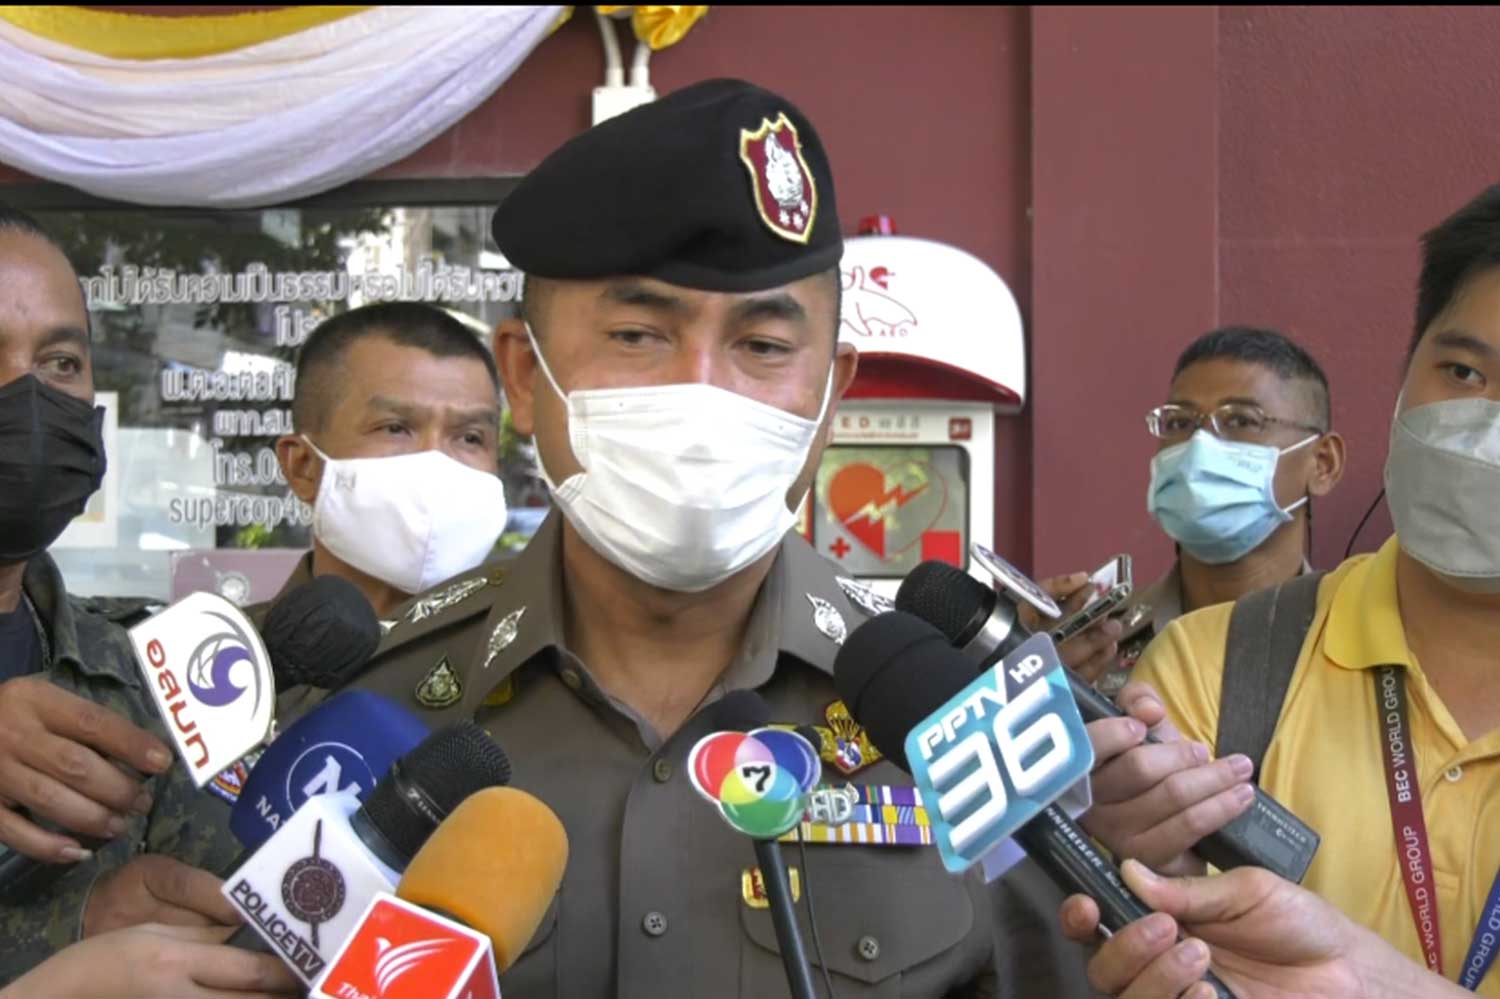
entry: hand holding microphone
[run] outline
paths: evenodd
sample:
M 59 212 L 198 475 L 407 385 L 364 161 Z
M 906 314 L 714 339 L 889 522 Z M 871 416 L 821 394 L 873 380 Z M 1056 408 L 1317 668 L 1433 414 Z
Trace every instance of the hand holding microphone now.
M 162 925 L 153 923 L 118 930 L 63 949 L 0 991 L 0 999 L 96 999 L 104 995 L 118 999 L 290 999 L 300 994 L 299 983 L 281 963 L 271 956 L 243 952 L 223 945 L 224 929 Z
M 1009 833 L 1063 889 L 1088 894 L 1098 902 L 1106 929 L 1117 930 L 1151 912 L 1123 883 L 1119 874 L 1055 802 L 1088 769 L 1092 756 L 1049 638 L 1039 635 L 1016 647 L 1013 655 L 977 677 L 971 664 L 936 627 L 898 610 L 873 617 L 849 634 L 835 662 L 835 682 L 842 700 L 884 756 L 914 775 L 932 817 L 934 837 L 946 867 L 956 872 L 986 861 Z M 1210 972 L 1204 978 L 1220 999 L 1233 996 Z
M 1163 996 L 1208 999 L 1199 980 L 1210 955 L 1241 999 L 1280 999 L 1287 996 L 1376 999 L 1459 999 L 1473 994 L 1410 961 L 1374 933 L 1352 921 L 1322 899 L 1262 869 L 1246 868 L 1207 878 L 1162 879 L 1136 861 L 1126 861 L 1123 874 L 1128 884 L 1159 911 L 1120 930 L 1101 946 L 1089 964 L 1089 981 L 1096 990 L 1124 999 L 1156 999 Z M 1075 895 L 1064 902 L 1060 919 L 1065 933 L 1080 943 L 1092 942 L 1098 923 L 1098 910 L 1090 899 Z M 1197 937 L 1178 941 L 1178 926 Z
M 1249 783 L 1250 772 L 1243 757 L 1209 763 L 1207 754 L 1176 738 L 1176 732 L 1163 724 L 1165 712 L 1148 688 L 1127 688 L 1120 699 L 1132 705 L 1138 721 L 1124 719 L 1125 712 L 1070 671 L 1067 681 L 1099 752 L 1094 787 L 1098 800 L 1085 825 L 1114 849 L 1129 856 L 1146 847 L 1150 859 L 1159 861 L 1178 856 L 1191 846 L 1201 858 L 1223 870 L 1244 866 L 1261 866 L 1293 881 L 1301 881 L 1320 843 L 1319 835 L 1273 798 Z M 1036 586 L 988 550 L 975 545 L 975 554 L 1019 600 L 993 590 L 952 566 L 938 562 L 923 562 L 905 578 L 896 597 L 896 607 L 933 625 L 972 662 L 986 669 L 1012 652 L 1031 636 L 1020 620 L 1017 603 L 1046 601 L 1033 595 Z M 1157 726 L 1158 735 L 1146 735 L 1140 721 Z M 1130 753 L 1130 761 L 1112 761 L 1117 753 Z

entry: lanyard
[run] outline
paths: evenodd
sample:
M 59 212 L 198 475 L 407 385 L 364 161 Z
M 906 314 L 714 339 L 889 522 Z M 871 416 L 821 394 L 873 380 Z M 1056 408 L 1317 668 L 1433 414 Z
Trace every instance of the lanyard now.
M 1383 666 L 1374 670 L 1376 706 L 1383 728 L 1382 747 L 1387 788 L 1399 863 L 1411 912 L 1428 969 L 1442 976 L 1441 939 L 1431 852 L 1408 721 L 1408 707 L 1402 666 Z M 1500 952 L 1500 872 L 1496 875 L 1479 924 L 1468 950 L 1459 983 L 1470 991 L 1476 990 Z

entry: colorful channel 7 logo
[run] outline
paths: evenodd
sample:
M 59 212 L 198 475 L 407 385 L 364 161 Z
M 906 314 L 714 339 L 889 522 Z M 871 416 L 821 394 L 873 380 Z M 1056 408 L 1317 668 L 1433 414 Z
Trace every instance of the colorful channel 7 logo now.
M 904 744 L 911 771 L 932 819 L 933 835 L 947 869 L 959 873 L 973 865 L 1092 770 L 1093 750 L 1050 637 L 1040 634 L 1028 640 L 1001 664 L 987 671 L 912 730 Z

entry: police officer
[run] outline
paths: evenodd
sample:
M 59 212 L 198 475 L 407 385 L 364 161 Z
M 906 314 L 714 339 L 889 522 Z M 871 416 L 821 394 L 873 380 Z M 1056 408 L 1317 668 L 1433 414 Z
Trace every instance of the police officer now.
M 257 624 L 286 593 L 320 575 L 336 575 L 354 584 L 382 617 L 417 594 L 479 564 L 490 554 L 506 523 L 506 502 L 498 470 L 500 387 L 494 360 L 484 343 L 448 312 L 420 302 L 383 302 L 358 307 L 327 320 L 316 328 L 298 353 L 292 410 L 296 431 L 277 440 L 277 460 L 295 495 L 314 509 L 312 550 L 301 559 L 275 598 L 246 610 Z
M 945 872 L 916 811 L 900 807 L 910 779 L 880 757 L 837 699 L 830 672 L 847 633 L 886 605 L 818 555 L 792 528 L 830 436 L 831 414 L 856 373 L 855 349 L 838 343 L 840 230 L 828 158 L 809 121 L 784 98 L 738 80 L 699 83 L 596 127 L 565 144 L 522 181 L 493 217 L 497 245 L 527 276 L 524 317 L 498 327 L 495 348 L 517 431 L 532 434 L 556 508 L 525 551 L 505 568 L 484 568 L 420 596 L 400 612 L 373 666 L 357 683 L 419 708 L 433 724 L 474 716 L 511 754 L 515 784 L 540 796 L 564 821 L 571 862 L 554 906 L 503 984 L 507 996 L 778 996 L 788 991 L 751 846 L 694 792 L 684 762 L 693 743 L 714 730 L 712 705 L 730 691 L 753 688 L 768 701 L 776 723 L 818 726 L 826 783 L 856 783 L 861 807 L 850 825 L 809 828 L 806 856 L 788 855 L 811 960 L 829 970 L 838 996 L 1067 995 L 1075 986 L 1017 970 L 1021 957 L 1047 964 L 1055 899 L 1023 908 L 1024 880 L 997 890 Z
M 70 597 L 47 550 L 98 487 L 106 467 L 90 362 L 88 318 L 76 275 L 64 254 L 29 216 L 0 203 L 0 682 L 0 854 L 14 862 L 12 851 L 46 864 L 67 865 L 52 884 L 28 901 L 0 903 L 0 984 L 12 978 L 85 932 L 146 920 L 200 926 L 235 921 L 233 912 L 217 894 L 217 880 L 187 865 L 229 859 L 214 849 L 213 827 L 224 820 L 223 806 L 159 777 L 173 763 L 148 692 L 142 686 L 123 627 L 145 616 L 143 603 L 116 601 L 103 608 Z M 146 845 L 180 859 L 160 856 L 125 862 Z M 14 890 L 13 871 L 0 891 Z

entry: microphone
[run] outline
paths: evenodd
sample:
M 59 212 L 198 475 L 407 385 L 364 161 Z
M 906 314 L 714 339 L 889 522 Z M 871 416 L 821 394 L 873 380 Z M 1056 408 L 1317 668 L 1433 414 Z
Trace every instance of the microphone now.
M 696 788 L 709 799 L 719 804 L 730 824 L 740 831 L 747 831 L 732 812 L 731 797 L 720 788 L 716 794 L 709 790 L 715 785 L 713 770 L 736 768 L 745 785 L 763 787 L 769 777 L 773 793 L 785 775 L 770 772 L 782 762 L 779 758 L 769 767 L 760 746 L 747 755 L 740 747 L 744 744 L 721 739 L 725 733 L 750 733 L 758 742 L 760 736 L 780 737 L 782 741 L 795 740 L 791 747 L 794 752 L 804 749 L 812 765 L 802 764 L 811 773 L 797 776 L 796 786 L 788 786 L 786 817 L 772 816 L 790 829 L 802 820 L 807 793 L 821 772 L 821 764 L 807 739 L 796 733 L 770 733 L 760 731 L 770 724 L 770 709 L 762 697 L 749 689 L 727 693 L 712 709 L 713 725 L 719 732 L 701 739 L 689 754 L 688 768 Z M 786 831 L 774 823 L 766 835 L 751 835 L 755 854 L 763 879 L 773 926 L 793 999 L 816 999 L 816 992 L 794 909 L 787 872 L 777 836 Z M 713 760 L 731 753 L 734 759 Z M 772 758 L 781 756 L 771 749 Z
M 1055 883 L 1068 892 L 1089 894 L 1099 905 L 1102 926 L 1112 933 L 1152 912 L 1125 885 L 1114 865 L 1097 852 L 1085 833 L 1054 802 L 1092 762 L 1092 752 L 1075 711 L 1072 732 L 1063 714 L 1042 710 L 1050 697 L 1054 706 L 1068 703 L 1050 638 L 1040 634 L 1017 648 L 1012 656 L 976 679 L 972 665 L 937 628 L 910 614 L 894 610 L 869 619 L 850 633 L 835 660 L 834 680 L 842 701 L 885 757 L 916 777 L 934 820 L 934 832 L 945 866 L 956 874 L 977 863 L 1009 833 Z M 1210 971 L 1204 978 L 1222 999 L 1234 996 Z
M 248 852 L 257 849 L 313 795 L 328 792 L 350 791 L 363 801 L 396 760 L 422 742 L 430 730 L 413 712 L 382 696 L 363 690 L 348 690 L 329 698 L 280 733 L 262 754 L 240 792 L 229 819 L 230 830 Z
M 936 627 L 965 657 L 985 671 L 1020 647 L 1032 635 L 1020 622 L 1014 601 L 949 564 L 930 560 L 917 566 L 903 581 L 896 596 L 896 610 L 910 613 Z M 1261 866 L 1296 884 L 1301 882 L 1321 842 L 1318 833 L 1256 785 L 1253 806 L 1222 829 L 1205 837 L 1193 849 L 1200 857 L 1222 871 L 1244 866 Z M 1070 689 L 1086 722 L 1125 715 L 1123 711 L 1077 674 L 1063 666 Z M 1158 743 L 1157 737 L 1148 735 L 1147 742 Z
M 221 771 L 261 743 L 270 729 L 274 699 L 271 661 L 258 633 L 245 615 L 230 602 L 213 594 L 198 592 L 184 598 L 127 631 L 136 661 L 163 723 L 196 786 L 201 789 Z M 0 849 L 0 904 L 20 904 L 35 898 L 73 866 L 39 862 L 10 849 Z M 83 847 L 96 850 L 106 844 L 101 841 L 81 837 Z
M 403 869 L 437 826 L 473 792 L 509 782 L 510 768 L 504 752 L 473 722 L 464 722 L 434 732 L 409 753 L 394 762 L 363 803 L 350 791 L 311 796 L 222 886 L 223 896 L 246 917 L 247 925 L 229 942 L 241 945 L 263 939 L 305 983 L 311 986 L 355 927 L 368 901 L 381 891 L 393 891 Z
M 355 677 L 372 658 L 382 638 L 382 630 L 373 608 L 355 585 L 338 576 L 323 575 L 290 591 L 268 611 L 260 631 L 271 656 L 277 693 L 298 685 L 338 690 Z
M 474 793 L 445 820 L 409 864 L 394 898 L 387 894 L 376 897 L 312 994 L 313 999 L 348 999 L 352 996 L 381 996 L 385 999 L 452 999 L 500 995 L 497 978 L 517 960 L 536 931 L 563 879 L 569 847 L 562 823 L 546 805 L 526 792 L 510 788 L 490 788 Z
M 275 698 L 275 683 L 270 658 L 259 634 L 242 611 L 220 596 L 196 591 L 127 632 L 145 683 L 195 785 L 201 789 L 224 769 L 264 742 L 270 731 Z

